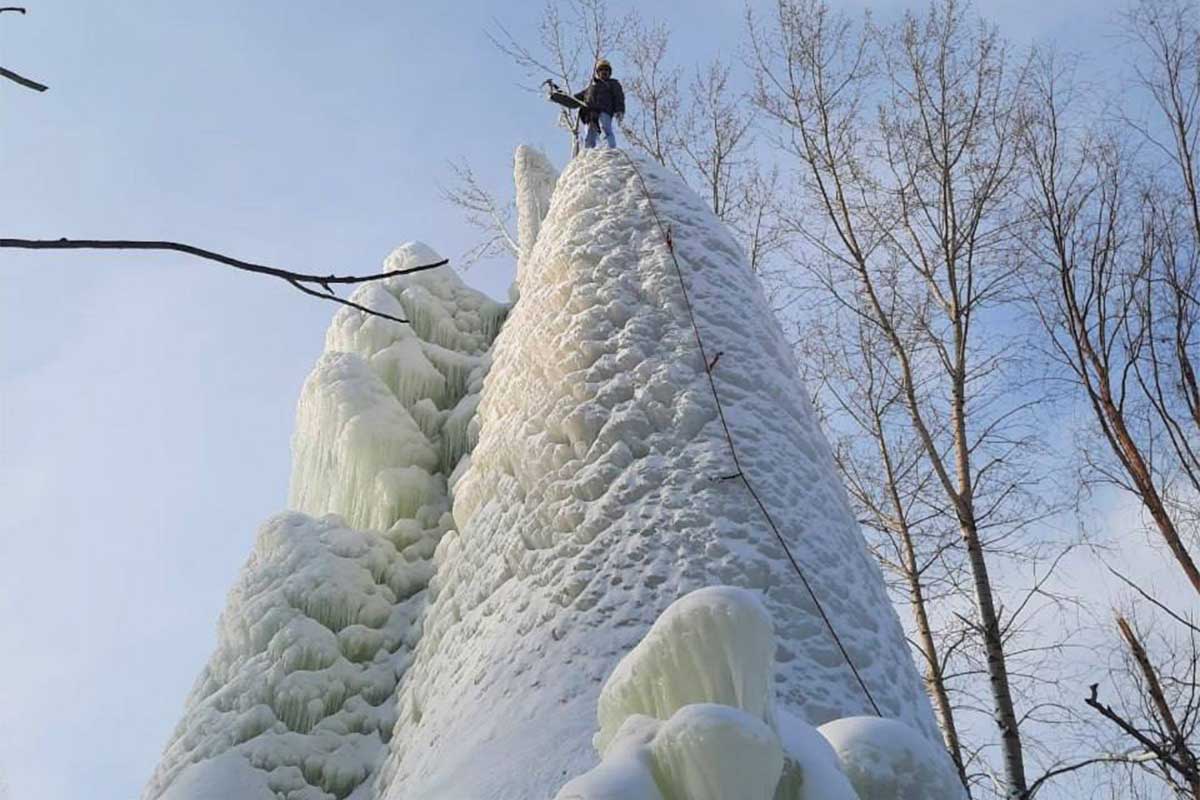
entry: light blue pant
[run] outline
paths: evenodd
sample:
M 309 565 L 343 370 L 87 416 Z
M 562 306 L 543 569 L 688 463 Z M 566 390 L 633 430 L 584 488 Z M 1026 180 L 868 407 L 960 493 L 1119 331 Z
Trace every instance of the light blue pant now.
M 616 148 L 616 141 L 612 126 L 613 115 L 605 112 L 600 112 L 598 122 L 595 120 L 589 122 L 587 132 L 585 139 L 585 147 L 590 149 L 596 147 L 600 130 L 602 127 L 608 144 L 609 148 Z

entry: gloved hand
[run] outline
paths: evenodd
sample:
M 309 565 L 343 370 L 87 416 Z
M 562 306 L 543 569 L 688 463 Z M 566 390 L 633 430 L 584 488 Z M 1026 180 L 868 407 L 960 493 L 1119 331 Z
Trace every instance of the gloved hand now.
M 620 125 L 623 121 L 624 116 L 624 112 L 619 112 L 615 115 L 618 123 Z

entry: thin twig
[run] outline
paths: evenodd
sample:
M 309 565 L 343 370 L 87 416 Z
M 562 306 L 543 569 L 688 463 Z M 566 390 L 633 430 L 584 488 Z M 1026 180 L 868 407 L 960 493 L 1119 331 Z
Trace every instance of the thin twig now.
M 1136 763 L 1144 759 L 1137 757 L 1141 754 L 1108 754 L 1084 759 L 1080 761 L 1051 769 L 1046 772 L 1031 784 L 1027 796 L 1032 799 L 1044 784 L 1057 777 L 1097 764 L 1113 764 Z
M 1169 615 L 1173 619 L 1197 633 L 1200 633 L 1200 627 L 1189 621 L 1178 614 L 1137 585 L 1131 580 L 1110 566 L 1106 565 L 1106 568 L 1115 576 L 1151 603 Z

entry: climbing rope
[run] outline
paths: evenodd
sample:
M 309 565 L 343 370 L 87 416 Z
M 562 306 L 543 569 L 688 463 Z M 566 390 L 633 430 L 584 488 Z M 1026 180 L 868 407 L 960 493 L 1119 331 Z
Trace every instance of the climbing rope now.
M 724 351 L 718 351 L 710 362 L 699 328 L 673 241 L 670 227 L 665 225 L 658 213 L 652 196 L 642 173 L 634 160 L 623 150 L 619 150 L 636 174 L 653 216 L 669 252 L 680 284 L 687 313 L 704 366 L 709 387 L 716 404 L 719 420 L 737 472 L 721 479 L 738 479 L 744 484 L 779 543 L 792 567 L 814 604 L 831 636 L 877 716 L 884 716 L 835 629 L 823 606 L 769 511 L 750 481 L 741 464 L 730 428 L 728 424 L 713 372 Z

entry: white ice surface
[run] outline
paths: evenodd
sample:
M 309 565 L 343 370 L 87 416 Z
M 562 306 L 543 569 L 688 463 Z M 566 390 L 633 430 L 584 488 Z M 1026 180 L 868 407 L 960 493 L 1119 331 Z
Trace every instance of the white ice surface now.
M 514 179 L 516 187 L 516 204 L 518 216 L 518 228 L 519 248 L 517 277 L 518 285 L 524 265 L 529 259 L 539 234 L 542 222 L 547 213 L 558 176 L 558 172 L 542 152 L 528 145 L 522 145 L 517 148 L 514 158 Z
M 694 704 L 683 707 L 662 725 L 653 742 L 655 773 L 666 800 L 772 800 L 783 765 L 783 756 L 777 734 L 759 719 L 736 708 L 714 704 Z
M 784 769 L 776 795 L 776 800 L 870 800 L 858 796 L 852 784 L 842 770 L 836 751 L 817 729 L 785 711 L 779 711 L 777 723 L 785 759 Z M 908 735 L 916 735 L 909 728 Z
M 319 520 L 295 512 L 279 515 L 265 524 L 220 621 L 217 649 L 188 699 L 187 709 L 144 796 L 188 800 L 220 796 L 218 789 L 230 784 L 266 787 L 270 799 L 315 800 L 345 797 L 367 777 L 382 758 L 396 715 L 391 699 L 416 635 L 413 566 L 402 558 L 392 543 L 375 533 L 348 529 L 335 515 Z M 238 794 L 223 796 L 255 798 L 261 794 Z
M 228 751 L 219 756 L 192 764 L 185 768 L 161 797 L 165 800 L 232 800 L 277 800 L 277 794 L 270 788 L 268 773 L 254 768 L 245 757 L 235 751 Z
M 220 779 L 256 781 L 231 759 L 244 759 L 283 800 L 544 799 L 595 764 L 593 717 L 603 682 L 673 600 L 706 585 L 729 584 L 755 591 L 776 623 L 771 679 L 780 708 L 816 725 L 870 708 L 779 546 L 739 482 L 719 479 L 734 472 L 668 249 L 633 169 L 620 151 L 594 150 L 575 158 L 557 182 L 545 219 L 533 228 L 552 177 L 532 155 L 518 177 L 528 205 L 519 301 L 492 347 L 507 309 L 466 287 L 446 268 L 361 286 L 354 300 L 412 321 L 404 325 L 340 310 L 298 408 L 291 495 L 295 513 L 268 522 L 222 617 L 218 649 L 193 694 L 145 797 L 198 800 Z M 865 550 L 787 345 L 733 239 L 693 193 L 654 164 L 640 161 L 659 213 L 670 228 L 709 353 L 722 353 L 715 375 L 745 469 L 774 515 L 881 708 L 934 742 L 937 730 L 877 568 Z M 685 783 L 715 741 L 734 751 L 768 735 L 770 715 L 688 704 L 654 726 Z M 437 254 L 413 243 L 388 256 L 389 269 L 426 263 Z M 730 674 L 722 698 L 756 695 Z
M 363 798 L 374 791 L 369 779 L 384 760 L 396 719 L 395 691 L 418 636 L 435 546 L 452 524 L 448 480 L 479 434 L 473 418 L 489 361 L 486 353 L 507 309 L 463 284 L 448 267 L 363 285 L 352 295 L 361 305 L 412 321 L 400 324 L 346 308 L 337 313 L 326 336 L 326 348 L 301 392 L 293 441 L 292 506 L 302 512 L 281 515 L 265 524 L 219 624 L 218 647 L 188 700 L 185 714 L 144 794 L 147 799 L 204 800 L 208 798 L 319 800 Z M 440 260 L 429 247 L 414 242 L 396 249 L 385 261 L 384 269 L 399 269 Z
M 833 746 L 844 772 L 862 800 L 960 800 L 965 794 L 947 753 L 899 721 L 874 717 L 853 717 L 832 721 L 821 726 L 818 731 Z
M 627 718 L 611 742 L 601 763 L 586 773 L 571 780 L 555 795 L 555 800 L 665 800 L 655 778 L 656 764 L 652 744 L 663 723 L 659 720 L 636 714 Z
M 597 767 L 569 782 L 554 797 L 558 800 L 773 800 L 785 760 L 777 734 L 763 722 L 739 709 L 719 704 L 697 703 L 683 706 L 665 722 L 638 715 L 631 716 L 614 736 L 604 759 Z
M 866 712 L 870 707 L 803 588 L 742 485 L 719 478 L 734 472 L 668 249 L 633 169 L 619 151 L 593 150 L 574 159 L 562 174 L 521 277 L 520 297 L 497 340 L 479 406 L 480 440 L 455 485 L 455 525 L 439 544 L 428 610 L 414 662 L 400 686 L 396 735 L 378 788 L 389 798 L 544 798 L 595 764 L 592 718 L 604 679 L 674 599 L 696 588 L 725 583 L 758 591 L 777 625 L 772 677 L 781 706 L 813 723 Z M 867 553 L 786 343 L 736 242 L 690 190 L 653 164 L 640 161 L 661 217 L 670 227 L 709 353 L 723 353 L 715 375 L 745 467 L 783 531 L 884 713 L 904 720 L 934 741 L 937 729 L 877 567 Z
M 770 682 L 774 644 L 771 620 L 753 592 L 733 587 L 718 586 L 699 589 L 675 601 L 653 625 L 642 641 L 621 660 L 601 691 L 598 712 L 600 730 L 594 741 L 602 763 L 568 784 L 556 795 L 561 800 L 603 800 L 620 797 L 675 800 L 717 800 L 730 797 L 772 799 L 785 761 L 779 738 L 774 729 L 774 690 Z
M 771 680 L 775 644 L 771 619 L 755 595 L 747 590 L 724 586 L 700 588 L 673 603 L 654 624 L 640 643 L 618 664 L 601 691 L 598 706 L 600 729 L 595 741 L 596 749 L 603 755 L 618 729 L 631 714 L 642 714 L 665 721 L 684 706 L 696 703 L 716 703 L 740 709 L 774 727 L 774 687 Z

